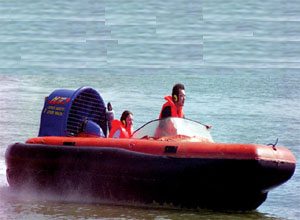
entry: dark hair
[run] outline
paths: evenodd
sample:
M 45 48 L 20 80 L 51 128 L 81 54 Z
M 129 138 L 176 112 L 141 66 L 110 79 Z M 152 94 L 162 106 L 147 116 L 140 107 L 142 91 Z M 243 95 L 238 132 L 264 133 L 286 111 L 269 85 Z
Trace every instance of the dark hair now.
M 120 120 L 123 125 L 123 121 L 125 121 L 124 127 L 125 125 L 126 127 L 126 119 L 129 115 L 133 115 L 132 112 L 131 112 L 127 110 L 125 110 L 122 114 Z
M 178 84 L 174 85 L 172 92 L 172 98 L 174 95 L 179 96 L 179 90 L 182 89 L 180 90 L 185 90 L 185 88 L 183 84 Z

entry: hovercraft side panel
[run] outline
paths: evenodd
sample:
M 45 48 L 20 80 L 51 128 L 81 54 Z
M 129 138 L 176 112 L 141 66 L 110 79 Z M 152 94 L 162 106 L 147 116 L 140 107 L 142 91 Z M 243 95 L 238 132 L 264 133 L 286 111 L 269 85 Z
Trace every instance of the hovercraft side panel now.
M 154 155 L 130 151 L 125 149 L 105 147 L 98 148 L 92 147 L 53 146 L 21 144 L 17 143 L 9 147 L 6 153 L 7 173 L 8 182 L 13 187 L 18 188 L 29 185 L 41 190 L 50 190 L 57 193 L 75 190 L 101 198 L 123 201 L 133 200 L 145 203 L 151 203 L 155 201 L 162 203 L 166 202 L 190 207 L 191 206 L 223 208 L 254 209 L 266 199 L 267 191 L 272 185 L 266 185 L 270 176 L 284 176 L 283 173 L 290 172 L 285 177 L 291 176 L 291 172 L 294 168 L 292 164 L 286 164 L 284 169 L 273 171 L 276 165 L 271 163 L 264 164 L 256 160 L 240 160 L 196 158 L 178 158 L 160 155 Z M 288 179 L 281 179 L 282 183 Z

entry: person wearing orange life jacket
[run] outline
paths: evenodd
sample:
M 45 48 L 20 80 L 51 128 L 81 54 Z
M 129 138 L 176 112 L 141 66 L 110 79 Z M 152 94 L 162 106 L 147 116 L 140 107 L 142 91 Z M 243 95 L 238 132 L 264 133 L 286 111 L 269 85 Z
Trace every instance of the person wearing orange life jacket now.
M 159 118 L 160 119 L 168 117 L 177 117 L 184 118 L 183 108 L 185 100 L 185 89 L 183 84 L 175 84 L 172 91 L 172 96 L 167 95 L 166 97 L 165 95 L 165 100 L 167 101 L 163 106 L 161 110 L 161 112 Z
M 159 119 L 161 119 L 169 117 L 175 117 L 184 118 L 183 108 L 185 101 L 186 96 L 185 93 L 185 88 L 183 84 L 175 84 L 172 91 L 172 96 L 165 96 L 165 100 L 167 101 L 163 106 L 160 114 Z M 208 125 L 204 125 L 207 129 L 211 129 L 212 126 Z
M 121 117 L 120 120 L 113 120 L 111 123 L 112 128 L 111 129 L 109 134 L 109 138 L 130 138 L 132 135 L 134 131 L 133 128 L 133 114 L 129 111 L 127 110 L 123 112 Z

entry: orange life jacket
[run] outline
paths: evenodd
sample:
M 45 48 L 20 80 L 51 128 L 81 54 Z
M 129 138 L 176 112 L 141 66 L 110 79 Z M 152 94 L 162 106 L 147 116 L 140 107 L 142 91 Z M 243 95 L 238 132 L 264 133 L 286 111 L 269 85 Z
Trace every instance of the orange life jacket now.
M 128 127 L 126 128 L 125 128 L 127 132 L 129 137 L 131 137 L 134 131 L 132 127 L 130 127 L 132 128 Z
M 119 138 L 130 138 L 132 134 L 133 130 L 129 128 L 126 129 L 124 125 L 120 122 L 122 121 L 117 120 L 113 120 L 111 123 L 112 128 L 111 129 L 109 134 L 109 138 L 113 138 L 114 135 L 117 130 L 120 130 L 120 134 Z
M 181 105 L 178 110 L 175 104 L 172 99 L 172 96 L 167 95 L 166 97 L 165 95 L 165 100 L 167 101 L 163 106 L 161 110 L 161 112 L 159 118 L 160 119 L 161 119 L 162 113 L 164 109 L 165 108 L 169 106 L 171 107 L 171 117 L 175 117 L 184 118 L 183 109 Z

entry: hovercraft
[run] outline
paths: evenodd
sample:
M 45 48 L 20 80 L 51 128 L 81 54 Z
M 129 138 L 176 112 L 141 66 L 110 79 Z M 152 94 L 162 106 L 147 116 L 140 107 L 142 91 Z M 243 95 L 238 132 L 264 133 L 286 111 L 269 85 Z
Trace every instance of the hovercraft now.
M 272 145 L 215 143 L 212 139 L 208 129 L 202 124 L 192 120 L 181 118 L 169 118 L 151 121 L 136 130 L 131 139 L 118 139 L 106 138 L 108 131 L 105 103 L 98 92 L 92 88 L 82 87 L 75 91 L 71 90 L 55 90 L 46 100 L 42 112 L 40 129 L 38 137 L 28 139 L 25 143 L 16 143 L 9 146 L 6 151 L 7 179 L 9 184 L 13 189 L 18 190 L 28 186 L 37 190 L 61 194 L 70 192 L 74 190 L 83 195 L 111 201 L 149 205 L 156 204 L 160 205 L 169 204 L 176 207 L 250 210 L 255 209 L 264 202 L 269 191 L 290 179 L 295 169 L 295 158 L 289 150 L 283 147 Z

